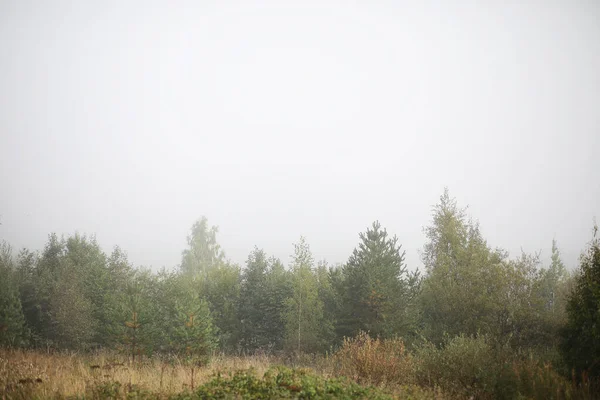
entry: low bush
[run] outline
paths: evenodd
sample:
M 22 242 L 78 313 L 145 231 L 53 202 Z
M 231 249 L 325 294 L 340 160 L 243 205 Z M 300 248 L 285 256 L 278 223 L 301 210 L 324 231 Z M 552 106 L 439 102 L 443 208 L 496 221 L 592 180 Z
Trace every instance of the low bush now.
M 372 387 L 364 387 L 347 379 L 341 378 L 326 379 L 311 373 L 307 370 L 301 369 L 292 369 L 285 367 L 274 367 L 266 372 L 261 379 L 251 370 L 239 371 L 224 377 L 219 374 L 211 381 L 198 388 L 194 393 L 177 395 L 174 399 L 282 399 L 286 398 L 295 399 L 391 399 L 392 397 Z
M 427 341 L 417 349 L 417 357 L 420 361 L 418 366 L 417 373 L 418 382 L 422 385 L 433 386 L 439 386 L 451 393 L 459 395 L 473 396 L 477 398 L 488 397 L 493 397 L 498 394 L 496 388 L 502 381 L 506 381 L 510 366 L 503 363 L 496 349 L 487 341 L 485 336 L 472 337 L 464 336 L 458 336 L 447 340 L 441 348 Z M 503 393 L 501 397 L 506 398 L 514 398 L 514 393 Z M 516 385 L 505 382 L 504 384 L 514 388 Z
M 500 345 L 483 335 L 473 337 L 461 335 L 446 340 L 441 348 L 427 342 L 418 348 L 416 357 L 419 361 L 417 371 L 417 383 L 423 386 L 436 387 L 453 396 L 480 399 L 558 399 L 587 399 L 598 398 L 592 396 L 589 385 L 573 383 L 567 380 L 548 363 L 542 363 L 537 358 L 519 356 L 508 348 Z

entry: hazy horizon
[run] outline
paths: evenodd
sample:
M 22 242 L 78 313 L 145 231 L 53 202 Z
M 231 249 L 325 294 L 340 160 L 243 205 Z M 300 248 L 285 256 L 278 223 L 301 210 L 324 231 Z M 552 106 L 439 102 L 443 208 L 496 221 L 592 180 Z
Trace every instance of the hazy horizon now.
M 255 245 L 286 262 L 301 234 L 307 238 L 316 259 L 344 263 L 358 242 L 358 235 L 376 219 L 400 240 L 410 269 L 421 265 L 418 253 L 426 240 L 422 232 L 445 186 L 479 223 L 491 247 L 502 247 L 514 255 L 541 251 L 547 261 L 554 237 L 569 268 L 576 267 L 579 254 L 591 238 L 594 217 L 600 216 L 600 167 L 597 156 L 600 140 L 600 2 L 553 2 L 514 5 L 491 1 L 472 6 L 411 1 L 368 3 L 266 1 L 262 2 L 65 2 L 5 1 L 0 3 L 0 213 L 0 237 L 16 248 L 42 249 L 49 234 L 93 233 L 106 251 L 119 244 L 134 265 L 173 267 L 179 263 L 191 225 L 203 215 L 220 228 L 218 239 L 228 258 L 242 265 Z

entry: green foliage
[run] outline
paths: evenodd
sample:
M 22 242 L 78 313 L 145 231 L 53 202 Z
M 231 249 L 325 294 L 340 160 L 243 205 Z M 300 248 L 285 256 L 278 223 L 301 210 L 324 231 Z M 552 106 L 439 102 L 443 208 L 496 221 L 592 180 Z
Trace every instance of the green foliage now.
M 288 276 L 279 260 L 267 257 L 266 253 L 262 250 L 255 248 L 248 257 L 242 277 L 238 309 L 238 313 L 240 320 L 240 344 L 242 349 L 251 353 L 259 350 L 267 352 L 282 348 L 281 338 L 284 334 L 283 327 L 284 300 L 289 290 Z
M 458 208 L 455 200 L 450 198 L 447 188 L 440 198 L 440 203 L 434 207 L 432 225 L 424 229 L 428 240 L 424 247 L 422 259 L 428 273 L 423 283 L 423 292 L 420 298 L 424 332 L 425 336 L 437 343 L 441 343 L 444 333 L 455 335 L 462 333 L 472 335 L 478 332 L 490 333 L 495 329 L 499 329 L 497 323 L 505 320 L 499 314 L 504 303 L 500 301 L 505 288 L 506 269 L 502 262 L 505 257 L 500 251 L 492 252 L 483 238 L 477 224 L 467 220 L 463 209 Z
M 390 337 L 395 334 L 405 334 L 414 330 L 415 325 L 413 303 L 417 293 L 418 279 L 411 278 L 404 263 L 404 253 L 401 248 L 396 237 L 389 237 L 387 232 L 377 221 L 364 233 L 359 234 L 361 241 L 346 264 L 343 268 L 344 280 L 342 297 L 344 306 L 342 318 L 338 327 L 339 334 L 343 336 L 353 336 L 362 330 L 367 331 L 376 336 Z
M 543 364 L 532 358 L 513 362 L 514 381 L 504 382 L 505 385 L 513 385 L 517 387 L 518 393 L 521 398 L 540 400 L 553 399 L 593 399 L 598 398 L 592 392 L 589 384 L 582 385 L 572 383 L 559 374 L 550 364 Z
M 139 314 L 141 306 L 140 301 L 139 294 L 136 296 L 134 288 L 136 272 L 130 264 L 125 253 L 119 247 L 115 247 L 112 253 L 106 260 L 106 270 L 104 283 L 107 287 L 103 294 L 102 302 L 103 306 L 99 314 L 101 322 L 98 328 L 99 343 L 103 346 L 115 347 L 127 341 L 124 337 L 127 334 L 123 331 L 124 322 L 133 316 L 134 312 L 138 314 L 135 318 L 139 318 Z
M 560 257 L 560 252 L 558 248 L 556 240 L 552 240 L 552 245 L 551 264 L 546 268 L 541 268 L 537 271 L 537 275 L 531 279 L 535 282 L 534 291 L 534 297 L 533 302 L 538 312 L 537 319 L 539 321 L 537 329 L 534 333 L 533 337 L 536 347 L 557 348 L 559 341 L 559 332 L 561 327 L 565 325 L 567 319 L 566 312 L 566 307 L 567 297 L 570 290 L 571 278 Z M 531 322 L 535 318 L 530 318 Z
M 83 349 L 103 343 L 106 335 L 102 327 L 107 326 L 109 316 L 104 313 L 111 308 L 105 302 L 106 295 L 113 289 L 106 279 L 107 275 L 105 270 L 106 258 L 94 238 L 89 239 L 85 236 L 75 235 L 66 239 L 51 234 L 43 252 L 39 258 L 33 253 L 24 250 L 20 252 L 17 261 L 17 274 L 24 313 L 36 345 L 64 348 Z
M 292 257 L 291 272 L 291 292 L 285 303 L 285 320 L 287 348 L 298 353 L 321 351 L 327 347 L 326 338 L 331 334 L 333 327 L 330 321 L 326 321 L 323 310 L 324 306 L 322 300 L 319 296 L 319 282 L 314 270 L 314 261 L 308 245 L 302 236 L 299 243 L 294 245 L 295 251 Z
M 557 327 L 561 322 L 561 313 L 555 309 L 562 303 L 558 295 L 566 283 L 555 243 L 553 253 L 553 263 L 548 271 L 541 269 L 538 256 L 523 255 L 515 260 L 508 260 L 506 253 L 498 249 L 492 251 L 483 237 L 477 223 L 467 220 L 464 209 L 459 208 L 446 190 L 434 208 L 432 225 L 425 230 L 428 241 L 424 247 L 422 258 L 428 272 L 423 284 L 423 291 L 420 297 L 423 333 L 425 337 L 437 344 L 442 343 L 445 333 L 453 336 L 461 334 L 474 335 L 481 333 L 501 343 L 510 342 L 515 348 L 548 348 L 555 344 Z
M 61 261 L 60 273 L 56 275 L 57 279 L 53 284 L 48 304 L 49 310 L 46 319 L 49 323 L 46 327 L 49 338 L 54 346 L 61 348 L 82 349 L 88 348 L 93 344 L 93 340 L 98 324 L 93 314 L 93 304 L 86 296 L 83 280 L 77 273 L 76 267 L 66 261 Z
M 12 257 L 12 251 L 10 246 L 3 240 L 0 244 L 0 347 L 21 347 L 27 344 L 28 336 L 19 294 Z
M 568 321 L 562 332 L 562 351 L 566 363 L 574 369 L 575 376 L 579 378 L 587 376 L 600 388 L 600 240 L 597 235 L 598 229 L 595 225 L 593 238 L 586 252 L 581 255 L 579 271 L 575 281 L 574 289 L 568 299 L 567 308 Z
M 252 371 L 240 371 L 228 376 L 217 375 L 213 380 L 202 386 L 191 396 L 184 395 L 178 398 L 195 399 L 295 399 L 391 399 L 392 397 L 373 388 L 360 386 L 353 382 L 342 378 L 326 379 L 313 374 L 308 371 L 279 367 L 268 370 L 261 379 Z
M 580 386 L 573 386 L 569 381 L 562 377 L 548 364 L 543 364 L 530 357 L 519 357 L 506 346 L 498 346 L 496 341 L 482 335 L 472 337 L 462 335 L 451 338 L 447 337 L 442 347 L 437 347 L 429 341 L 420 346 L 416 354 L 418 362 L 417 379 L 421 385 L 440 387 L 444 392 L 459 397 L 485 399 L 569 399 L 590 398 L 588 389 Z
M 207 364 L 210 356 L 215 347 L 215 339 L 213 329 L 212 320 L 208 305 L 200 296 L 192 290 L 187 290 L 178 300 L 175 306 L 175 310 L 177 314 L 177 322 L 174 321 L 172 340 L 172 345 L 179 357 L 191 365 L 202 366 Z
M 18 287 L 19 295 L 26 327 L 27 325 L 29 344 L 39 342 L 39 338 L 35 338 L 33 330 L 35 329 L 36 323 L 39 319 L 39 311 L 36 291 L 35 270 L 38 260 L 38 255 L 26 249 L 23 249 L 17 254 L 15 276 L 16 286 Z
M 237 309 L 240 292 L 240 268 L 236 265 L 226 261 L 225 255 L 217 241 L 218 226 L 209 227 L 207 218 L 203 217 L 192 226 L 191 233 L 187 238 L 188 248 L 183 251 L 180 272 L 195 283 L 195 291 L 207 301 L 218 333 L 220 346 L 224 350 L 231 351 L 237 346 L 239 339 L 239 319 L 237 313 Z
M 360 241 L 344 266 L 331 267 L 324 261 L 316 263 L 304 237 L 295 246 L 289 269 L 257 247 L 250 253 L 244 269 L 228 261 L 217 240 L 218 228 L 202 218 L 193 225 L 178 270 L 151 271 L 133 267 L 118 246 L 109 256 L 103 252 L 95 238 L 75 234 L 63 238 L 51 233 L 41 254 L 22 249 L 14 259 L 7 243 L 0 244 L 0 346 L 28 346 L 74 350 L 117 348 L 134 359 L 156 353 L 172 354 L 194 367 L 205 365 L 217 346 L 226 353 L 240 352 L 278 354 L 282 350 L 296 354 L 295 362 L 312 359 L 331 349 L 338 372 L 363 382 L 400 385 L 416 382 L 426 386 L 438 386 L 455 395 L 487 398 L 540 397 L 556 393 L 556 398 L 579 396 L 585 387 L 593 387 L 600 378 L 600 245 L 596 235 L 581 260 L 580 272 L 574 277 L 567 272 L 555 240 L 552 244 L 551 264 L 543 267 L 538 255 L 523 254 L 510 260 L 506 252 L 489 246 L 476 222 L 468 218 L 446 189 L 433 209 L 432 222 L 425 230 L 427 240 L 421 254 L 427 276 L 407 272 L 401 245 L 376 221 L 360 236 Z M 567 374 L 572 370 L 579 386 L 570 386 L 555 373 L 557 368 Z M 413 347 L 422 339 L 426 342 L 411 355 L 404 346 Z M 263 385 L 263 380 L 255 377 L 252 385 Z M 559 343 L 563 360 L 557 357 Z
M 335 327 L 336 327 L 339 316 L 339 312 L 341 308 L 340 301 L 334 285 L 334 275 L 338 273 L 338 269 L 334 268 L 328 266 L 326 261 L 320 261 L 315 271 L 318 285 L 318 296 L 323 304 L 323 317 L 327 324 L 322 331 L 323 339 L 324 343 L 329 344 L 334 344 L 337 340 Z
M 292 290 L 291 274 L 286 271 L 281 261 L 273 257 L 269 258 L 269 269 L 266 282 L 267 292 L 265 296 L 266 304 L 265 315 L 265 321 L 267 329 L 268 342 L 272 344 L 273 349 L 278 350 L 283 349 L 286 329 L 286 317 L 285 313 L 286 301 Z
M 490 397 L 515 398 L 517 393 L 496 393 L 497 389 L 517 390 L 513 381 L 508 385 L 502 385 L 505 373 L 510 370 L 510 365 L 502 358 L 503 354 L 495 348 L 488 338 L 482 335 L 474 337 L 461 335 L 451 338 L 447 337 L 442 347 L 439 348 L 429 341 L 418 348 L 417 357 L 421 362 L 417 375 L 421 384 L 439 386 L 450 393 L 478 398 Z
M 184 274 L 191 275 L 206 275 L 210 269 L 224 262 L 225 256 L 219 244 L 217 243 L 216 236 L 218 232 L 218 227 L 214 226 L 209 228 L 207 217 L 203 217 L 195 222 L 187 239 L 188 244 L 188 248 L 183 251 L 180 269 Z
M 127 354 L 148 355 L 155 353 L 175 353 L 187 361 L 198 363 L 205 360 L 215 344 L 215 332 L 207 303 L 198 293 L 192 282 L 178 274 L 163 272 L 155 275 L 149 271 L 137 271 L 133 276 L 121 300 L 118 319 L 120 321 L 114 332 L 120 340 L 121 350 Z M 186 324 L 191 320 L 193 321 L 189 328 Z
M 131 384 L 123 384 L 117 381 L 100 381 L 86 387 L 86 393 L 82 400 L 87 399 L 101 400 L 126 399 L 135 399 L 139 400 L 144 399 L 153 399 L 157 398 L 157 394 Z
M 144 280 L 143 273 L 139 273 L 127 282 L 126 286 L 120 294 L 119 305 L 115 318 L 118 322 L 117 326 L 113 326 L 111 332 L 115 337 L 115 341 L 122 353 L 126 354 L 133 362 L 144 353 L 150 353 L 153 342 L 152 337 L 152 331 L 154 319 L 148 309 L 148 294 Z
M 218 337 L 220 346 L 223 350 L 230 351 L 235 348 L 239 340 L 240 323 L 237 313 L 237 307 L 239 302 L 240 292 L 240 269 L 237 265 L 227 262 L 219 264 L 208 270 L 206 278 L 199 278 L 199 291 L 207 301 L 210 308 L 211 314 L 215 325 L 218 329 Z

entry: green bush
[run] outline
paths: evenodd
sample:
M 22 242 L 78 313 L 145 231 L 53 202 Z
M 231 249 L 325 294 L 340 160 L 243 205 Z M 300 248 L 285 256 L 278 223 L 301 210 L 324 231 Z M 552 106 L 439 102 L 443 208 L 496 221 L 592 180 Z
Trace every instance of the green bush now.
M 513 369 L 517 378 L 518 392 L 521 397 L 529 399 L 541 400 L 550 399 L 597 399 L 599 395 L 593 393 L 592 386 L 589 381 L 577 382 L 572 382 L 566 379 L 548 363 L 542 363 L 534 358 L 523 359 L 513 362 Z
M 541 363 L 537 357 L 520 357 L 509 348 L 501 346 L 482 335 L 474 337 L 461 335 L 453 338 L 447 338 L 443 346 L 439 348 L 430 343 L 426 343 L 417 349 L 418 368 L 416 373 L 419 385 L 440 387 L 445 393 L 460 397 L 472 397 L 478 399 L 585 399 L 598 398 L 592 396 L 589 385 L 573 384 L 560 375 L 549 363 Z
M 505 351 L 496 347 L 483 335 L 472 337 L 462 335 L 447 339 L 440 349 L 428 341 L 417 349 L 417 357 L 419 361 L 417 376 L 420 384 L 430 386 L 438 386 L 448 392 L 456 395 L 473 396 L 477 398 L 504 398 L 511 399 L 517 397 L 517 386 L 516 377 Z
M 310 373 L 303 369 L 290 369 L 286 367 L 278 367 L 269 369 L 261 379 L 251 370 L 240 371 L 225 377 L 218 375 L 211 381 L 200 387 L 192 394 L 181 394 L 176 399 L 279 399 L 283 398 L 304 399 L 353 399 L 357 398 L 370 399 L 391 399 L 391 396 L 385 394 L 374 388 L 361 386 L 351 381 L 341 378 L 326 379 Z

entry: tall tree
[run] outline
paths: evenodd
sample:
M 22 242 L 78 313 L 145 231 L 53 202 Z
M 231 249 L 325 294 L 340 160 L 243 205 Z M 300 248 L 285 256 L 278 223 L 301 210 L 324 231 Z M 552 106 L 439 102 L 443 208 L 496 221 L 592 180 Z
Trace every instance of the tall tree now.
M 291 274 L 285 268 L 282 262 L 275 257 L 271 257 L 268 261 L 269 266 L 266 283 L 267 289 L 265 300 L 265 320 L 264 320 L 268 346 L 276 350 L 280 350 L 284 347 L 286 327 L 286 300 L 292 291 L 292 285 Z
M 340 332 L 347 336 L 352 336 L 361 331 L 366 331 L 375 336 L 389 337 L 395 334 L 405 334 L 414 329 L 412 325 L 413 320 L 409 317 L 414 293 L 408 285 L 412 283 L 404 261 L 405 254 L 398 243 L 397 237 L 390 237 L 377 220 L 367 231 L 359 234 L 360 242 L 353 252 L 343 269 L 345 286 L 343 296 L 345 307 L 344 319 L 340 327 Z
M 268 352 L 282 348 L 285 331 L 284 311 L 285 301 L 291 290 L 289 276 L 280 260 L 273 257 L 268 258 L 266 253 L 260 249 L 256 248 L 249 254 L 242 278 L 242 283 L 239 304 L 239 316 L 241 323 L 240 344 L 245 351 L 253 352 L 258 351 Z
M 97 299 L 95 291 L 97 281 L 92 271 L 103 269 L 104 255 L 96 244 L 90 243 L 83 237 L 76 235 L 67 239 L 59 239 L 55 234 L 51 234 L 41 256 L 38 261 L 33 273 L 32 280 L 35 291 L 35 312 L 26 314 L 35 318 L 31 326 L 34 331 L 34 337 L 41 340 L 38 345 L 77 349 L 84 348 L 95 344 L 96 327 L 98 326 L 98 313 L 101 303 L 95 305 L 93 300 Z M 92 265 L 97 259 L 99 264 Z
M 205 298 L 208 302 L 213 320 L 218 331 L 219 343 L 222 349 L 230 352 L 236 348 L 239 338 L 239 320 L 237 312 L 237 306 L 239 302 L 240 288 L 240 267 L 229 262 L 223 262 L 208 270 L 206 278 L 198 280 L 199 286 L 198 294 Z
M 127 304 L 131 300 L 128 295 L 128 291 L 131 287 L 134 281 L 135 271 L 133 267 L 129 262 L 126 253 L 120 248 L 116 246 L 106 261 L 106 280 L 107 290 L 103 293 L 101 314 L 100 319 L 101 322 L 98 331 L 98 336 L 102 338 L 101 345 L 112 346 L 120 342 L 119 336 L 123 322 L 123 318 L 131 315 L 131 307 L 123 314 L 123 306 Z
M 222 349 L 231 351 L 237 344 L 238 325 L 239 321 L 237 316 L 236 307 L 238 303 L 240 284 L 240 267 L 227 261 L 225 255 L 217 241 L 218 226 L 209 227 L 207 218 L 203 217 L 195 222 L 187 239 L 189 247 L 183 251 L 180 272 L 193 280 L 197 294 L 208 302 Z
M 48 336 L 54 346 L 69 349 L 85 349 L 94 344 L 94 337 L 97 331 L 98 321 L 94 315 L 94 305 L 85 294 L 85 284 L 82 275 L 78 274 L 77 266 L 67 259 L 63 259 L 52 286 L 49 299 L 47 320 L 51 323 L 46 327 Z
M 559 314 L 562 310 L 562 301 L 564 297 L 564 284 L 568 277 L 568 273 L 564 264 L 562 261 L 556 240 L 553 238 L 552 245 L 551 263 L 549 267 L 542 272 L 542 294 L 545 299 L 547 309 L 553 314 Z
M 28 329 L 29 343 L 38 343 L 40 339 L 33 334 L 40 331 L 39 326 L 35 326 L 40 322 L 36 281 L 36 268 L 38 261 L 38 254 L 30 251 L 24 248 L 19 251 L 16 261 L 16 279 L 25 322 Z
M 27 344 L 28 338 L 23 312 L 20 300 L 12 255 L 12 250 L 6 241 L 0 242 L 0 347 L 4 346 L 19 347 Z
M 198 296 L 196 292 L 192 290 L 184 290 L 175 302 L 175 314 L 177 317 L 173 324 L 173 337 L 174 349 L 189 363 L 194 366 L 200 366 L 206 364 L 211 353 L 215 346 L 216 342 L 214 337 L 212 320 L 207 302 Z
M 94 236 L 89 237 L 82 235 L 76 233 L 66 239 L 65 246 L 65 262 L 69 264 L 73 270 L 72 273 L 77 276 L 78 282 L 80 282 L 82 295 L 86 302 L 90 303 L 91 316 L 98 329 L 95 329 L 92 339 L 92 344 L 96 346 L 107 345 L 107 335 L 104 327 L 108 326 L 110 322 L 110 315 L 106 312 L 113 306 L 107 302 L 110 301 L 109 293 L 115 290 L 114 281 L 110 275 L 110 271 L 107 266 L 107 257 Z
M 566 363 L 574 369 L 577 377 L 581 377 L 582 372 L 587 373 L 594 382 L 600 377 L 600 252 L 600 240 L 598 236 L 598 228 L 595 224 L 593 238 L 587 249 L 580 257 L 580 266 L 573 291 L 568 299 L 567 308 L 568 322 L 562 333 L 562 352 Z
M 423 291 L 420 297 L 423 329 L 426 336 L 435 342 L 442 343 L 445 332 L 454 335 L 461 333 L 472 334 L 485 333 L 496 327 L 498 318 L 497 309 L 503 288 L 504 272 L 502 262 L 507 256 L 501 250 L 492 251 L 482 236 L 478 224 L 467 219 L 465 210 L 458 207 L 455 199 L 451 198 L 447 187 L 440 198 L 440 202 L 433 208 L 433 219 L 431 225 L 424 229 L 428 240 L 422 252 L 422 260 L 428 273 L 423 283 Z
M 326 261 L 322 260 L 317 265 L 315 272 L 317 278 L 318 288 L 318 295 L 323 304 L 324 324 L 325 324 L 322 329 L 323 333 L 323 340 L 330 345 L 334 344 L 336 340 L 336 333 L 335 328 L 337 324 L 337 319 L 339 314 L 340 306 L 339 298 L 335 289 L 332 275 L 337 274 L 337 270 L 333 267 L 329 267 Z
M 244 350 L 252 352 L 258 349 L 262 349 L 267 350 L 269 346 L 269 329 L 267 309 L 269 300 L 268 274 L 269 270 L 269 264 L 267 256 L 265 252 L 255 247 L 253 251 L 250 253 L 246 262 L 246 267 L 243 272 L 238 310 L 240 321 L 240 338 L 241 344 Z
M 286 301 L 286 339 L 288 348 L 297 352 L 313 352 L 322 350 L 326 344 L 324 340 L 325 335 L 323 330 L 327 325 L 324 319 L 323 303 L 318 294 L 318 281 L 314 271 L 314 259 L 305 238 L 301 237 L 299 243 L 294 245 L 294 252 L 291 265 L 291 279 L 292 285 L 290 295 Z
M 204 216 L 193 224 L 190 235 L 187 238 L 188 248 L 183 251 L 182 256 L 182 262 L 180 268 L 183 273 L 190 275 L 199 275 L 206 276 L 211 268 L 222 264 L 225 260 L 225 255 L 217 241 L 216 236 L 218 232 L 218 226 L 209 227 L 207 218 Z

